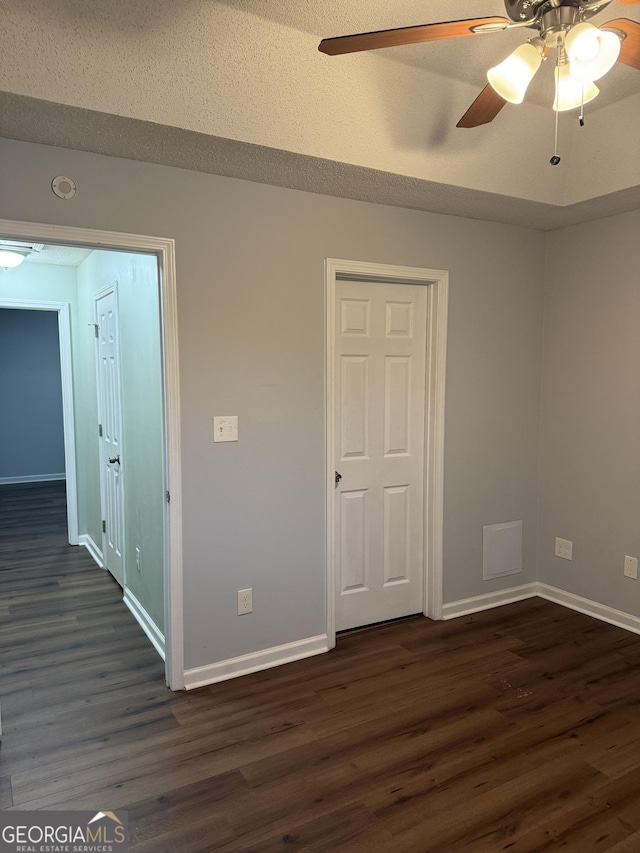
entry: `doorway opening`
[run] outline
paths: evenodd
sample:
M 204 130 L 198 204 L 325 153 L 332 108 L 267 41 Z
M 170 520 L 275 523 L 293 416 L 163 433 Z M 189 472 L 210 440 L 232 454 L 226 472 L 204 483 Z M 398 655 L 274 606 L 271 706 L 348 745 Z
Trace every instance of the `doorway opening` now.
M 66 479 L 67 533 L 69 544 L 78 545 L 78 509 L 77 505 L 75 439 L 75 422 L 73 406 L 73 373 L 72 369 L 70 304 L 66 302 L 8 297 L 4 294 L 5 286 L 0 296 L 0 310 L 16 310 L 32 312 L 46 312 L 55 315 L 58 341 L 57 354 L 50 346 L 48 351 L 42 352 L 42 357 L 48 360 L 48 368 L 54 370 L 56 385 L 59 381 L 61 404 L 61 425 L 50 425 L 57 431 L 62 431 L 63 460 L 61 464 L 46 464 L 52 457 L 59 458 L 59 454 L 51 448 L 43 452 L 37 466 L 24 476 L 24 467 L 12 468 L 11 476 L 1 476 L 0 481 L 4 483 L 10 482 L 41 481 L 48 479 Z M 40 336 L 41 330 L 32 325 L 28 329 L 28 334 Z M 34 389 L 40 400 L 45 389 Z M 31 449 L 27 442 L 25 453 L 30 455 Z M 51 438 L 57 444 L 57 435 Z M 28 341 L 30 347 L 34 341 Z M 10 315 L 5 315 L 7 322 Z M 54 363 L 59 358 L 59 365 Z
M 442 271 L 330 259 L 326 263 L 326 335 L 327 630 L 330 646 L 335 645 L 336 630 L 421 612 L 432 619 L 442 619 L 442 595 L 444 407 L 448 286 L 448 272 Z
M 183 688 L 181 501 L 174 242 L 169 239 L 0 220 L 0 240 L 40 244 L 62 253 L 70 248 L 81 249 L 86 257 L 77 267 L 75 296 L 67 289 L 46 300 L 33 282 L 46 279 L 43 252 L 37 264 L 22 264 L 22 279 L 31 283 L 21 291 L 10 292 L 9 274 L 0 279 L 0 307 L 27 308 L 57 312 L 60 335 L 61 370 L 63 381 L 65 466 L 69 543 L 84 545 L 98 564 L 110 570 L 122 587 L 124 601 L 164 660 L 167 685 L 174 690 Z M 118 578 L 105 559 L 106 518 L 113 499 L 105 489 L 100 459 L 105 456 L 101 442 L 105 429 L 103 412 L 98 415 L 99 351 L 95 296 L 110 287 L 120 293 L 118 316 L 121 338 L 117 347 L 121 360 L 121 389 L 123 406 L 121 455 L 111 463 L 123 488 L 122 571 Z

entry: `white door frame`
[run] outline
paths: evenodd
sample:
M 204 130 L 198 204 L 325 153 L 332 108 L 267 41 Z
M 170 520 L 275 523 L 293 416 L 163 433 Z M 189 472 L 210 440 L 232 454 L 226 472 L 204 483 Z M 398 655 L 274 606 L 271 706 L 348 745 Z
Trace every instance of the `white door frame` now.
M 182 502 L 180 436 L 180 416 L 175 247 L 174 239 L 67 226 L 0 219 L 0 238 L 29 242 L 35 239 L 40 242 L 147 253 L 156 255 L 158 263 L 161 320 L 164 423 L 164 478 L 166 491 L 170 498 L 165 504 L 164 533 L 165 672 L 168 686 L 175 691 L 184 688 L 183 591 L 182 534 Z
M 69 303 L 61 302 L 6 298 L 0 297 L 0 308 L 49 311 L 57 311 L 61 374 L 64 445 L 67 513 L 68 540 L 70 545 L 78 545 L 78 539 L 77 481 L 76 474 L 75 433 L 71 344 L 70 309 Z
M 336 440 L 335 432 L 335 314 L 336 282 L 341 278 L 371 282 L 422 284 L 428 286 L 427 301 L 425 433 L 425 547 L 423 615 L 435 620 L 442 619 L 443 581 L 444 458 L 444 416 L 448 303 L 448 271 L 436 270 L 326 258 L 325 269 L 326 311 L 325 318 L 326 344 L 325 388 L 326 394 L 326 500 L 327 632 L 329 648 L 335 646 L 335 494 L 334 481 Z

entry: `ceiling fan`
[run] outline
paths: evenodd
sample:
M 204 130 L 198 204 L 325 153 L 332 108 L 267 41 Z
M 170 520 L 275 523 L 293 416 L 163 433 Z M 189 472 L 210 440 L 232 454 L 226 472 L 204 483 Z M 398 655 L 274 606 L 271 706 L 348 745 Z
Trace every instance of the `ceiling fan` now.
M 618 61 L 640 70 L 640 23 L 624 18 L 608 21 L 599 29 L 587 20 L 603 10 L 614 0 L 504 0 L 508 17 L 495 16 L 413 26 L 323 39 L 317 49 L 331 56 L 361 51 L 494 33 L 509 29 L 526 27 L 537 31 L 537 35 L 518 47 L 506 60 L 488 71 L 489 82 L 459 121 L 457 127 L 471 128 L 491 122 L 507 103 L 521 103 L 528 85 L 543 61 L 553 48 L 558 50 L 555 74 L 556 86 L 553 107 L 558 112 L 580 107 L 597 96 L 598 90 L 594 81 L 603 76 Z M 615 0 L 622 5 L 639 4 L 640 0 Z

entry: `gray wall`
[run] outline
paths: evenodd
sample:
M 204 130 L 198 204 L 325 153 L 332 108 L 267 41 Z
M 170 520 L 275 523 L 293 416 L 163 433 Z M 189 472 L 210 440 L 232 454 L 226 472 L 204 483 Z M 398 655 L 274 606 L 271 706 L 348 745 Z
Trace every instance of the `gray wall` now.
M 545 343 L 542 413 L 539 563 L 541 581 L 640 617 L 640 582 L 623 577 L 623 555 L 640 556 L 640 342 L 638 327 L 640 316 L 640 210 L 630 213 L 554 232 L 548 236 L 546 274 Z M 554 556 L 555 537 L 573 540 L 573 560 L 569 562 Z
M 64 478 L 65 470 L 62 392 L 57 312 L 0 308 L 0 480 L 9 478 L 42 479 Z
M 445 444 L 445 600 L 450 601 L 536 579 L 538 432 L 541 364 L 544 234 L 530 230 L 332 198 L 131 161 L 4 140 L 0 144 L 0 217 L 168 236 L 176 238 L 180 343 L 186 667 L 191 668 L 325 632 L 324 317 L 324 259 L 332 257 L 445 269 L 451 273 Z M 524 519 L 524 571 L 520 576 L 482 582 L 482 525 L 516 519 Z M 211 419 L 214 414 L 239 415 L 240 442 L 213 445 Z M 51 178 L 66 173 L 79 184 L 73 201 L 59 201 L 50 190 Z M 236 590 L 249 586 L 254 588 L 254 614 L 236 617 Z

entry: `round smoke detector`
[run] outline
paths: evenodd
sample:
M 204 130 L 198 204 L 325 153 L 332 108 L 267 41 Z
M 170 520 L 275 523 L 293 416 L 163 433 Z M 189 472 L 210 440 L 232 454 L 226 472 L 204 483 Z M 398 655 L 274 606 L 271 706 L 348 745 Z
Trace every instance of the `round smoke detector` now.
M 62 199 L 69 199 L 74 197 L 77 191 L 77 187 L 73 179 L 65 176 L 58 176 L 53 179 L 51 186 L 56 196 Z

